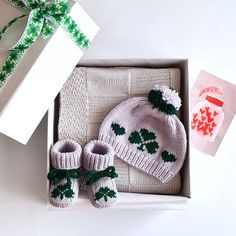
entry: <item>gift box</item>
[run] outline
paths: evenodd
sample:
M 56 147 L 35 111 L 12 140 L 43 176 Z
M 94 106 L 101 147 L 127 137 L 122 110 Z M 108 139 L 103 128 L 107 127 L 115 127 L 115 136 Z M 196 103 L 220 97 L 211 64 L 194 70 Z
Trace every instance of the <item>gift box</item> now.
M 49 39 L 44 39 L 40 37 L 28 48 L 10 76 L 8 77 L 6 82 L 0 89 L 0 132 L 24 144 L 26 144 L 42 118 L 48 109 L 50 103 L 54 100 L 64 83 L 83 54 L 85 48 L 79 47 L 66 29 L 60 25 L 55 32 Z M 78 26 L 80 36 L 82 32 L 90 44 L 98 31 L 98 27 L 77 2 L 71 2 L 71 10 L 68 14 Z M 0 1 L 0 25 L 3 26 L 10 20 L 17 16 L 21 15 L 22 11 L 15 7 L 4 1 Z M 3 38 L 3 46 L 9 48 L 17 37 L 17 40 L 24 30 L 27 20 L 23 19 L 16 24 L 12 26 Z M 3 65 L 9 54 L 7 51 L 0 51 L 0 65 Z
M 119 192 L 119 196 L 118 201 L 114 208 L 124 208 L 147 209 L 147 208 L 154 209 L 185 209 L 187 205 L 186 203 L 190 197 L 190 178 L 189 157 L 190 153 L 189 138 L 189 99 L 188 76 L 188 60 L 182 59 L 85 59 L 80 61 L 78 66 L 91 67 L 132 67 L 155 68 L 179 68 L 181 71 L 181 93 L 180 95 L 182 99 L 181 118 L 186 130 L 188 143 L 187 154 L 184 164 L 181 170 L 181 189 L 179 193 L 175 195 L 168 195 L 136 193 Z M 47 166 L 49 172 L 50 166 L 50 150 L 52 146 L 58 139 L 57 129 L 59 116 L 59 104 L 57 98 L 48 113 L 48 147 Z M 78 203 L 69 209 L 78 209 L 92 207 L 89 200 L 86 195 L 86 193 L 80 193 Z M 48 201 L 48 209 L 57 209 L 52 207 Z M 49 188 L 49 183 L 47 180 L 47 191 Z

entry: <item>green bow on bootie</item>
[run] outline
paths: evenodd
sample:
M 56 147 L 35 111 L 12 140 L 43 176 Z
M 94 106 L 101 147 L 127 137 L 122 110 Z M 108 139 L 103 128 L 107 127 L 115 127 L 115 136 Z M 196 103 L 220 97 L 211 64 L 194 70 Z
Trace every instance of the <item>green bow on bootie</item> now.
M 37 39 L 40 35 L 41 36 L 46 39 L 54 34 L 58 26 L 61 26 L 68 32 L 75 42 L 82 50 L 87 49 L 90 43 L 89 39 L 83 34 L 76 23 L 69 14 L 70 12 L 70 5 L 68 0 L 6 0 L 11 4 L 20 9 L 26 13 L 20 16 L 16 17 L 6 24 L 0 31 L 0 41 L 4 33 L 15 23 L 19 20 L 23 18 L 28 16 L 28 20 L 26 26 L 22 35 L 18 42 L 10 49 L 10 54 L 6 61 L 0 69 L 0 87 L 2 87 L 6 81 L 7 77 L 10 76 L 26 51 Z
M 70 198 L 74 197 L 75 193 L 71 187 L 72 181 L 71 179 L 78 179 L 80 176 L 80 169 L 61 169 L 51 168 L 47 176 L 47 177 L 52 184 L 57 185 L 51 193 L 51 197 L 54 198 L 60 197 L 61 201 L 64 197 L 68 198 Z M 66 178 L 67 182 L 64 184 L 59 184 L 59 180 L 60 181 L 65 178 Z
M 118 175 L 115 171 L 115 167 L 114 166 L 110 166 L 108 167 L 104 170 L 100 171 L 93 170 L 89 171 L 87 171 L 85 175 L 86 179 L 86 185 L 90 185 L 96 182 L 101 178 L 105 177 L 109 177 L 113 179 L 114 178 L 118 177 Z
M 61 169 L 51 168 L 49 172 L 47 177 L 54 185 L 59 183 L 59 181 L 65 178 L 67 179 L 67 184 L 71 185 L 71 179 L 78 179 L 80 176 L 80 169 Z

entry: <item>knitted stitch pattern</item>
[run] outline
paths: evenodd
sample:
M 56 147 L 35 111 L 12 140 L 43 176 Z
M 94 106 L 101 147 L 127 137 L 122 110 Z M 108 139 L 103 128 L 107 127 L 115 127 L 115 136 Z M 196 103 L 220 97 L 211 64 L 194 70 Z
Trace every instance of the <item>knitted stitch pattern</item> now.
M 81 158 L 82 150 L 80 145 L 74 141 L 69 139 L 64 140 L 60 140 L 52 147 L 51 152 L 51 161 L 53 169 L 50 171 L 48 177 L 50 177 L 50 173 L 53 170 L 58 176 L 57 171 L 60 174 L 64 174 L 64 178 L 60 179 L 57 175 L 58 181 L 55 183 L 52 182 L 50 185 L 49 194 L 49 199 L 51 204 L 56 207 L 65 208 L 70 206 L 76 203 L 78 198 L 79 188 L 79 182 L 78 177 L 79 169 L 81 165 Z M 71 173 L 71 177 L 68 180 L 67 176 L 67 172 Z M 74 174 L 76 172 L 76 178 L 71 178 L 75 177 Z
M 167 182 L 176 175 L 182 166 L 185 158 L 187 141 L 186 143 L 186 135 L 184 127 L 176 115 L 169 115 L 153 107 L 147 97 L 133 97 L 121 103 L 110 112 L 104 120 L 101 126 L 99 134 L 99 139 L 108 143 L 113 147 L 117 157 L 138 169 L 152 176 L 157 178 L 163 183 Z
M 108 113 L 121 102 L 131 97 L 138 96 L 146 96 L 148 92 L 155 84 L 166 85 L 180 91 L 180 70 L 175 68 L 171 69 L 161 69 L 139 68 L 124 67 L 102 68 L 89 68 L 81 67 L 74 70 L 62 89 L 60 95 L 60 109 L 58 129 L 59 139 L 71 138 L 84 145 L 91 140 L 97 139 L 100 125 Z M 160 180 L 145 174 L 133 167 L 129 165 L 120 159 L 115 157 L 113 162 L 119 177 L 115 179 L 118 191 L 127 192 L 153 193 L 168 194 L 175 194 L 179 192 L 181 185 L 181 178 L 179 173 L 167 183 L 163 184 Z M 81 186 L 85 185 L 82 182 Z
M 96 141 L 91 141 L 84 147 L 83 156 L 83 167 L 87 170 L 86 174 L 87 178 L 86 186 L 87 192 L 91 202 L 95 207 L 100 208 L 106 208 L 111 206 L 115 204 L 117 200 L 117 191 L 115 182 L 113 178 L 117 177 L 117 175 L 113 166 L 114 155 L 114 151 L 112 147 L 108 144 L 102 141 L 94 140 Z M 109 175 L 112 171 L 112 167 L 114 171 L 113 175 Z M 89 179 L 89 175 L 91 178 Z

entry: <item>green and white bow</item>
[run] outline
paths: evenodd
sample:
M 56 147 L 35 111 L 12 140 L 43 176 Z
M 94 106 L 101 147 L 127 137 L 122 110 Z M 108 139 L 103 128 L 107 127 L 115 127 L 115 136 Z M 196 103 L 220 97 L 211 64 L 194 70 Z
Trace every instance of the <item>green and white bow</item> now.
M 16 17 L 6 24 L 0 31 L 0 41 L 4 33 L 15 23 L 19 20 L 25 17 L 29 17 L 26 26 L 22 35 L 18 42 L 11 48 L 9 50 L 10 54 L 6 61 L 0 69 L 0 87 L 2 87 L 17 65 L 28 48 L 36 41 L 39 36 L 41 36 L 45 39 L 53 35 L 56 30 L 58 26 L 62 26 L 70 35 L 77 45 L 83 50 L 87 49 L 90 43 L 89 39 L 83 34 L 76 23 L 69 14 L 70 10 L 70 5 L 68 0 L 8 0 L 6 1 L 25 12 L 25 14 Z

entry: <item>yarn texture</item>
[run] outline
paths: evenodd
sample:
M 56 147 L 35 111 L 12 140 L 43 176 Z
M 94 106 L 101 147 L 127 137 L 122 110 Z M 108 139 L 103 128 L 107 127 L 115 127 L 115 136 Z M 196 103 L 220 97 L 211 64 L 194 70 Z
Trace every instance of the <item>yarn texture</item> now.
M 118 176 L 113 165 L 114 155 L 114 151 L 112 147 L 108 144 L 102 141 L 94 140 L 96 141 L 91 141 L 84 147 L 83 156 L 83 165 L 86 170 L 86 186 L 87 192 L 91 202 L 95 207 L 100 208 L 106 208 L 111 206 L 115 204 L 117 200 L 118 195 L 116 185 L 114 179 Z
M 120 67 L 88 67 L 80 67 L 75 69 L 63 87 L 60 94 L 60 104 L 58 130 L 59 139 L 71 138 L 80 143 L 82 146 L 91 140 L 97 139 L 100 125 L 109 112 L 116 106 L 123 101 L 129 98 L 137 96 L 147 96 L 148 92 L 153 88 L 155 84 L 170 86 L 179 92 L 180 90 L 180 70 L 175 68 L 164 69 L 146 68 Z M 179 173 L 166 183 L 162 183 L 159 179 L 146 174 L 129 165 L 115 155 L 114 164 L 119 177 L 115 179 L 118 191 L 125 192 L 155 193 L 162 194 L 175 194 L 180 191 L 181 183 L 181 177 Z M 119 124 L 113 127 L 116 132 L 121 134 L 126 130 L 120 129 Z M 80 179 L 81 187 L 86 186 L 82 176 Z M 176 116 L 181 117 L 178 111 Z
M 116 156 L 128 164 L 160 180 L 161 182 L 166 183 L 178 173 L 183 164 L 186 154 L 187 141 L 186 138 L 186 133 L 183 125 L 175 114 L 181 103 L 177 93 L 173 90 L 166 87 L 161 87 L 162 90 L 151 90 L 148 97 L 136 97 L 128 99 L 117 106 L 108 114 L 101 125 L 99 133 L 99 139 L 110 144 L 114 149 Z M 114 132 L 114 123 L 119 125 L 126 132 L 117 136 L 117 132 Z M 156 95 L 156 98 L 152 95 L 153 100 L 150 101 L 150 95 L 153 91 L 161 93 Z M 165 107 L 170 105 L 175 109 L 174 112 L 168 108 Z M 153 106 L 154 102 L 155 100 L 155 106 Z
M 51 151 L 51 157 L 52 167 L 48 175 L 48 179 L 50 180 L 49 200 L 52 205 L 56 207 L 65 208 L 69 207 L 77 202 L 79 190 L 79 183 L 80 171 L 79 169 L 81 165 L 81 158 L 82 150 L 80 145 L 74 141 L 69 139 L 67 139 L 58 141 L 52 148 Z

